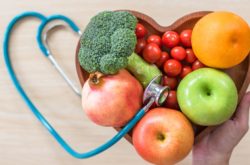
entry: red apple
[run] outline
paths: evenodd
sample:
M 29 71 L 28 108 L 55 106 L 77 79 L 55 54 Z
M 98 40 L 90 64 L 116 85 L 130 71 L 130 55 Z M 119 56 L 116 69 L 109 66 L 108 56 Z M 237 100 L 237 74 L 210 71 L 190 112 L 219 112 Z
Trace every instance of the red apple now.
M 133 131 L 132 140 L 133 140 L 133 144 L 137 152 L 146 160 L 154 164 L 164 165 L 167 164 L 174 164 L 186 157 L 191 150 L 193 145 L 194 139 L 194 132 L 192 128 L 191 124 L 185 116 L 180 112 L 176 110 L 164 108 L 156 108 L 149 111 L 141 120 L 136 126 Z
M 99 125 L 105 126 L 120 127 L 126 124 L 136 113 L 140 108 L 142 104 L 142 99 L 143 89 L 140 83 L 127 71 L 124 69 L 118 72 L 117 74 L 113 75 L 106 75 L 104 76 L 99 74 L 95 74 L 90 77 L 86 82 L 83 87 L 82 94 L 82 106 L 85 112 L 90 119 L 95 123 Z

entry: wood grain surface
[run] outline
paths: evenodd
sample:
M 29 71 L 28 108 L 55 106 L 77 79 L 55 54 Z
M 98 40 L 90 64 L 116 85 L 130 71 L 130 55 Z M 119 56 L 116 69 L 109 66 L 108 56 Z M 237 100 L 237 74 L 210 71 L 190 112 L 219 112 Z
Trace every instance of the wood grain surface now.
M 79 97 L 75 95 L 39 50 L 35 40 L 37 28 L 40 22 L 35 19 L 26 19 L 16 27 L 11 40 L 10 49 L 12 61 L 19 79 L 25 89 L 36 105 L 66 140 L 76 149 L 83 152 L 93 148 L 101 144 L 113 136 L 117 132 L 113 129 L 100 127 L 93 124 L 88 120 L 82 110 Z M 0 165 L 96 165 L 144 165 L 148 163 L 141 159 L 130 144 L 124 139 L 109 150 L 93 158 L 85 160 L 80 160 L 73 158 L 64 151 L 34 117 L 18 95 L 11 82 L 1 55 L 0 64 Z M 127 9 L 139 11 L 149 15 L 162 25 L 168 25 L 172 23 L 181 16 L 195 11 L 206 10 L 230 10 L 242 16 L 250 24 L 250 0 L 235 1 L 225 0 L 218 1 L 214 0 L 198 2 L 196 0 L 182 1 L 177 0 L 167 1 L 162 0 L 146 1 L 129 1 L 93 0 L 89 1 L 79 0 L 65 0 L 57 1 L 45 0 L 41 1 L 27 0 L 11 0 L 5 1 L 1 0 L 0 11 L 0 41 L 3 42 L 3 37 L 5 29 L 8 23 L 15 15 L 28 10 L 38 11 L 46 15 L 55 14 L 64 14 L 71 18 L 83 29 L 91 17 L 100 11 L 105 10 Z M 78 41 L 78 36 L 72 34 L 69 29 L 64 29 L 56 32 L 50 36 L 49 44 L 55 57 L 69 75 L 80 87 L 77 77 L 74 60 L 75 49 Z M 245 164 L 250 161 L 249 153 L 250 151 L 250 133 L 247 133 L 235 150 L 231 158 L 231 164 Z M 191 164 L 191 153 L 186 159 L 178 164 Z

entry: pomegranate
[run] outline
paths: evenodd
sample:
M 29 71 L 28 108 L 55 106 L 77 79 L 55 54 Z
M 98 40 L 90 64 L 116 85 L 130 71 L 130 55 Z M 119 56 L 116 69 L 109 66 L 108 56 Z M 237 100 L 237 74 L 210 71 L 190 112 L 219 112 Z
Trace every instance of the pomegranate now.
M 143 89 L 140 83 L 126 70 L 122 68 L 117 74 L 113 75 L 103 75 L 100 73 L 93 73 L 90 77 L 86 82 L 83 87 L 82 94 L 82 106 L 88 117 L 95 123 L 99 125 L 105 126 L 120 127 L 126 124 L 136 113 L 140 108 L 142 104 L 142 99 Z

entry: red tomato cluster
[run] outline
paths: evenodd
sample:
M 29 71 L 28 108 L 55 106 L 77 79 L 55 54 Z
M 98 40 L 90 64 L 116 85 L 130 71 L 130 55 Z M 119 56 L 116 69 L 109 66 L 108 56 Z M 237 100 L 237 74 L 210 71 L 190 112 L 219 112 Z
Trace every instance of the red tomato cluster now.
M 161 36 L 158 34 L 149 34 L 146 28 L 142 24 L 138 23 L 136 27 L 137 44 L 136 45 L 135 52 L 143 57 L 146 62 L 157 65 L 159 69 L 161 69 L 164 74 L 163 79 L 163 85 L 169 86 L 171 90 L 167 99 L 164 105 L 169 108 L 179 109 L 176 94 L 176 89 L 181 79 L 194 70 L 204 67 L 204 66 L 196 57 L 192 49 L 191 38 L 192 30 L 190 29 L 183 30 L 180 34 L 174 31 L 167 31 Z

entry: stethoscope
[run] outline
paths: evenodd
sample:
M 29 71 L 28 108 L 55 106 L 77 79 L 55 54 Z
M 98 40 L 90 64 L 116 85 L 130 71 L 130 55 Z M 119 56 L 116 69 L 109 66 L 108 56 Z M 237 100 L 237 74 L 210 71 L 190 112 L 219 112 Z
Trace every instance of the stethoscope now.
M 132 129 L 135 125 L 146 113 L 152 105 L 154 103 L 159 106 L 164 102 L 168 95 L 169 87 L 160 85 L 161 80 L 161 76 L 157 76 L 151 81 L 147 87 L 144 92 L 143 99 L 144 107 L 138 111 L 136 115 L 111 139 L 102 145 L 94 149 L 84 153 L 80 153 L 74 150 L 59 134 L 46 119 L 40 112 L 29 98 L 19 82 L 13 69 L 9 55 L 9 41 L 13 28 L 16 24 L 18 22 L 25 18 L 30 17 L 34 17 L 40 19 L 41 23 L 38 29 L 37 37 L 37 41 L 40 48 L 42 52 L 49 60 L 55 67 L 59 73 L 65 80 L 72 89 L 77 95 L 81 96 L 80 92 L 74 84 L 68 77 L 62 69 L 54 58 L 52 54 L 49 50 L 47 42 L 47 32 L 59 25 L 54 25 L 47 30 L 45 35 L 43 35 L 46 25 L 52 21 L 56 20 L 60 20 L 65 22 L 75 33 L 81 35 L 82 33 L 75 23 L 67 17 L 62 15 L 54 15 L 47 17 L 39 13 L 35 12 L 26 12 L 15 17 L 9 24 L 6 31 L 4 38 L 3 49 L 3 53 L 6 66 L 9 74 L 13 83 L 23 100 L 36 117 L 62 147 L 71 155 L 76 158 L 83 159 L 91 157 L 96 155 L 106 150 L 112 146 L 116 143 Z

